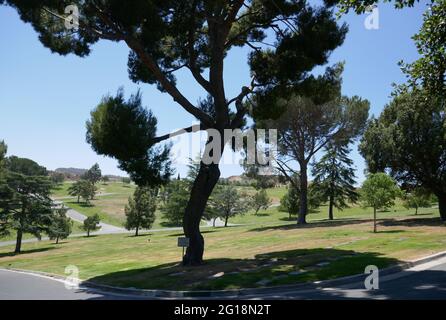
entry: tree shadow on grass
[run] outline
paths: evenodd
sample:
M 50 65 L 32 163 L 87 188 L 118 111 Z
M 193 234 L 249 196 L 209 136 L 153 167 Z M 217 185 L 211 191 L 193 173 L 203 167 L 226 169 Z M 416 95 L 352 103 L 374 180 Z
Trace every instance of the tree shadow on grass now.
M 83 208 L 90 208 L 94 207 L 94 204 L 90 203 L 88 204 L 84 202 L 71 201 L 66 203 L 69 205 L 75 205 L 79 206 Z M 95 200 L 97 199 L 92 199 Z
M 44 252 L 56 249 L 58 248 L 54 247 L 48 247 L 36 249 L 26 250 L 22 250 L 21 253 L 7 252 L 9 253 L 0 253 L 0 258 L 6 257 L 23 256 L 28 254 Z
M 178 224 L 166 221 L 164 221 L 160 223 L 161 226 L 167 228 L 169 228 L 182 227 L 182 223 Z
M 90 236 L 85 235 L 81 237 L 85 238 L 83 239 L 95 238 L 99 236 L 98 234 L 90 234 Z
M 377 234 L 394 234 L 408 232 L 405 230 L 388 230 L 382 231 L 378 229 L 376 233 Z M 372 231 L 369 232 L 373 233 Z
M 146 289 L 186 290 L 218 290 L 236 288 L 249 288 L 300 283 L 304 282 L 330 279 L 357 274 L 363 274 L 367 265 L 376 265 L 379 269 L 401 262 L 396 259 L 385 257 L 375 252 L 357 252 L 350 250 L 343 250 L 331 248 L 317 248 L 313 249 L 300 249 L 266 253 L 257 255 L 251 259 L 233 259 L 227 258 L 206 260 L 204 265 L 193 267 L 182 266 L 179 262 L 163 264 L 151 267 L 109 273 L 89 279 L 93 282 L 121 287 L 130 287 Z
M 392 219 L 380 220 L 379 225 L 392 227 L 393 226 L 417 227 L 422 226 L 443 226 L 446 224 L 438 217 L 433 217 L 429 218 L 412 218 L 401 220 L 396 219 Z
M 184 233 L 178 233 L 174 234 L 168 235 L 168 237 L 184 237 Z M 217 232 L 217 230 L 207 230 L 203 231 L 200 231 L 201 234 L 207 234 Z
M 270 230 L 283 230 L 302 229 L 306 229 L 324 227 L 336 227 L 340 226 L 358 224 L 367 223 L 372 220 L 366 219 L 353 219 L 331 220 L 326 220 L 319 220 L 311 223 L 311 221 L 304 225 L 290 224 L 276 225 L 250 229 L 250 231 L 256 231 L 260 232 Z
M 266 213 L 256 213 L 258 214 L 253 214 L 254 217 L 263 217 L 270 216 L 270 214 Z

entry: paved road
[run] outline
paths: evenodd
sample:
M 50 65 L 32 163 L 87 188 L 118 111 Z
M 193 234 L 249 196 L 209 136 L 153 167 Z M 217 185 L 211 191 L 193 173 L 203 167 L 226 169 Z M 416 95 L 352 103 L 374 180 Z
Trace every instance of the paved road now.
M 124 229 L 125 228 L 115 226 L 101 222 L 99 224 L 101 228 L 99 231 L 95 232 L 95 234 L 103 234 L 120 233 L 124 233 L 128 231 Z M 67 210 L 67 215 L 73 220 L 82 223 L 88 217 L 72 209 Z
M 112 295 L 86 289 L 67 289 L 64 282 L 45 277 L 10 271 L 0 269 L 0 300 L 83 300 L 92 299 L 99 300 L 126 299 L 126 297 Z
M 249 298 L 266 299 L 327 299 L 331 300 L 338 299 L 379 299 L 383 300 L 388 299 L 446 299 L 446 257 L 441 259 L 411 268 L 407 270 L 386 276 L 381 277 L 378 290 L 366 290 L 363 283 L 356 283 L 330 288 L 322 288 L 307 290 L 292 290 L 285 292 L 261 295 Z
M 446 257 L 436 261 L 424 264 L 380 279 L 380 289 L 371 291 L 364 290 L 362 282 L 335 288 L 322 288 L 302 291 L 284 291 L 271 294 L 259 294 L 255 296 L 246 296 L 245 299 L 372 299 L 446 299 Z M 97 299 L 142 299 L 141 297 L 110 294 L 86 288 L 68 290 L 63 282 L 51 278 L 20 273 L 0 269 L 0 299 L 29 299 L 36 300 L 43 299 L 58 300 L 65 299 L 74 300 Z

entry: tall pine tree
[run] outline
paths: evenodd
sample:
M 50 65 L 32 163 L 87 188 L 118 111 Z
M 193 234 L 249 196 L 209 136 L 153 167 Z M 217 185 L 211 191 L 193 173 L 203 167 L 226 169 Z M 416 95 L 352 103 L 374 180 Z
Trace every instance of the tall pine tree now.
M 321 159 L 313 167 L 312 171 L 314 178 L 314 187 L 318 189 L 324 200 L 329 202 L 329 219 L 334 220 L 333 211 L 334 207 L 340 210 L 344 208 L 348 207 L 348 202 L 355 202 L 358 200 L 359 196 L 354 187 L 355 181 L 355 170 L 353 167 L 353 162 L 348 156 L 351 150 L 349 148 L 347 144 L 329 143 L 325 149 L 325 153 Z

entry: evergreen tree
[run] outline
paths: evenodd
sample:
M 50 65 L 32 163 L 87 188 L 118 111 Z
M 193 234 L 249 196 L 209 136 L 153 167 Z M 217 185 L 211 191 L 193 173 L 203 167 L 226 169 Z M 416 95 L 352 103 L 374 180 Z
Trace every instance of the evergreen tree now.
M 333 209 L 334 207 L 340 210 L 348 207 L 348 202 L 354 203 L 358 200 L 359 196 L 355 188 L 355 170 L 353 167 L 353 161 L 348 157 L 350 150 L 346 144 L 329 143 L 325 149 L 325 153 L 320 160 L 313 167 L 312 173 L 314 177 L 314 187 L 318 190 L 324 201 L 328 201 L 329 205 L 329 219 L 333 221 Z
M 101 170 L 98 164 L 96 163 L 83 175 L 82 179 L 89 181 L 94 185 L 101 180 L 102 174 Z
M 0 141 L 0 165 L 2 165 L 7 152 L 7 147 L 4 141 Z
M 315 67 L 327 64 L 330 53 L 343 43 L 347 29 L 346 25 L 338 25 L 333 12 L 336 1 L 324 1 L 316 6 L 307 1 L 264 0 L 242 1 L 238 0 L 162 1 L 133 0 L 130 6 L 118 1 L 68 0 L 43 0 L 36 2 L 21 0 L 4 0 L 0 2 L 17 10 L 22 20 L 32 25 L 43 45 L 62 55 L 75 54 L 85 58 L 91 51 L 91 46 L 100 41 L 120 42 L 130 49 L 128 64 L 129 76 L 133 81 L 156 85 L 162 93 L 170 96 L 178 107 L 197 119 L 200 124 L 200 130 L 215 129 L 222 135 L 225 129 L 240 129 L 245 123 L 250 109 L 245 107 L 246 99 L 256 91 L 265 93 L 271 91 L 280 94 L 292 84 L 305 86 L 311 79 L 311 72 Z M 165 163 L 169 160 L 168 149 L 155 146 L 173 135 L 156 136 L 156 119 L 141 117 L 139 110 L 123 108 L 121 96 L 116 98 L 105 99 L 93 113 L 87 129 L 87 139 L 97 153 L 117 159 L 121 168 L 129 173 L 137 185 L 156 185 L 167 180 Z M 189 202 L 185 208 L 184 231 L 190 242 L 183 263 L 187 265 L 198 265 L 203 262 L 204 240 L 199 227 L 208 199 L 220 177 L 219 162 L 226 145 L 222 144 L 211 164 L 201 160 L 199 173 L 191 189 Z M 228 96 L 229 90 L 225 89 L 225 60 L 231 51 L 238 48 L 246 48 L 251 73 L 256 76 L 233 96 Z M 181 86 L 177 84 L 177 72 L 185 68 L 191 73 L 193 84 L 203 89 L 209 97 L 209 104 L 193 104 L 186 96 Z M 77 32 L 65 27 L 69 18 L 60 10 L 68 5 L 76 5 L 80 10 Z M 203 156 L 208 155 L 214 148 L 212 142 L 208 141 Z M 273 46 L 263 45 L 266 38 Z M 189 126 L 181 133 L 192 131 Z M 282 111 L 269 109 L 274 113 Z
M 157 207 L 157 200 L 154 191 L 148 188 L 141 187 L 137 187 L 134 193 L 134 196 L 129 198 L 128 204 L 125 208 L 126 221 L 125 226 L 127 230 L 136 229 L 135 236 L 138 236 L 140 228 L 149 229 L 151 228 L 156 218 L 155 214 Z
M 0 234 L 5 235 L 10 234 L 10 230 L 15 230 L 17 234 L 16 241 L 15 253 L 20 253 L 23 235 L 25 233 L 29 233 L 40 239 L 41 233 L 47 230 L 51 222 L 52 212 L 52 202 L 50 198 L 50 194 L 53 184 L 47 177 L 37 176 L 28 176 L 20 173 L 7 171 L 0 187 Z
M 59 208 L 61 209 L 56 209 L 54 214 L 51 219 L 51 223 L 48 228 L 47 233 L 51 241 L 52 240 L 56 239 L 56 244 L 58 244 L 59 240 L 63 240 L 67 238 L 72 232 L 73 222 L 66 214 L 68 209 L 64 208 Z
M 290 184 L 286 194 L 281 198 L 280 202 L 279 211 L 283 212 L 287 212 L 289 214 L 289 218 L 291 221 L 292 216 L 299 215 L 301 194 L 299 188 L 295 186 L 299 184 L 297 183 L 295 184 Z M 318 190 L 314 187 L 314 183 L 308 187 L 308 208 L 310 212 L 318 208 L 323 200 Z
M 95 215 L 88 217 L 84 220 L 83 224 L 82 229 L 87 232 L 87 237 L 89 237 L 91 231 L 95 231 L 100 229 L 100 218 L 98 214 L 95 214 Z
M 80 183 L 80 197 L 84 199 L 85 203 L 88 205 L 90 205 L 90 200 L 94 199 L 95 195 L 97 191 L 97 187 L 90 181 L 85 180 L 81 180 Z
M 71 184 L 67 191 L 70 196 L 77 197 L 77 201 L 79 204 L 82 191 L 82 184 L 83 182 L 81 180 Z
M 163 195 L 165 198 L 165 204 L 161 207 L 161 211 L 164 217 L 170 225 L 180 226 L 184 215 L 184 208 L 187 204 L 189 199 L 190 191 L 190 186 L 188 182 L 181 180 L 172 180 L 165 188 Z

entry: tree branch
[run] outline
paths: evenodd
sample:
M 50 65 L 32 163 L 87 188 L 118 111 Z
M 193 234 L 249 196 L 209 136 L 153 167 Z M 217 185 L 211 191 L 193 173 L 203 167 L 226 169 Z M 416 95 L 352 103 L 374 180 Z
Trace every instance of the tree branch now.
M 153 139 L 153 143 L 155 144 L 176 136 L 178 136 L 185 133 L 196 132 L 203 130 L 205 129 L 200 126 L 201 125 L 192 125 L 194 126 L 187 127 L 165 135 L 157 137 Z

